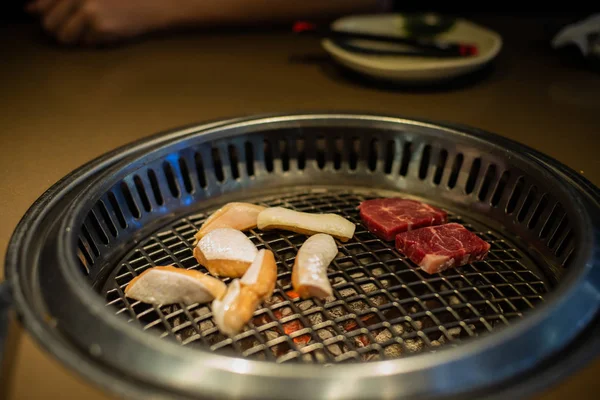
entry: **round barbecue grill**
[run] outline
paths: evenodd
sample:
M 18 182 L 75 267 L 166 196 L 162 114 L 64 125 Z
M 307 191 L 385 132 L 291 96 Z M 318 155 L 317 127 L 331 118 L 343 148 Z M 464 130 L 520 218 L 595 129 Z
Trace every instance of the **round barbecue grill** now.
M 119 149 L 85 165 L 56 184 L 33 205 L 15 231 L 7 256 L 7 281 L 21 322 L 51 353 L 89 379 L 119 394 L 134 398 L 345 398 L 438 397 L 523 394 L 547 384 L 599 353 L 597 308 L 600 304 L 600 222 L 598 189 L 576 173 L 536 151 L 495 135 L 465 127 L 379 115 L 310 113 L 230 119 L 160 134 Z M 337 213 L 357 224 L 354 238 L 338 245 L 339 253 L 327 272 L 335 294 L 326 300 L 298 298 L 292 290 L 291 273 L 295 255 L 307 236 L 291 232 L 251 230 L 247 233 L 256 246 L 274 251 L 279 278 L 272 297 L 260 304 L 242 332 L 230 338 L 220 332 L 214 322 L 209 304 L 151 306 L 125 297 L 123 288 L 136 276 L 151 266 L 169 265 L 206 272 L 192 256 L 193 236 L 211 212 L 233 200 L 318 213 Z M 357 208 L 362 200 L 384 196 L 400 196 L 420 199 L 448 211 L 450 220 L 459 222 L 492 244 L 487 259 L 429 276 L 388 243 L 371 234 L 360 221 Z

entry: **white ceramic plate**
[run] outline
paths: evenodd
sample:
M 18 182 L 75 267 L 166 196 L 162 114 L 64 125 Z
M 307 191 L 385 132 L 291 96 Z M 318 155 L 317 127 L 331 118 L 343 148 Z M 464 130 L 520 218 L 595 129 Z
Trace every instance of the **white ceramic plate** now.
M 327 38 L 322 41 L 323 46 L 337 62 L 355 71 L 376 78 L 381 78 L 394 81 L 419 83 L 436 82 L 451 79 L 474 71 L 482 67 L 494 58 L 499 52 L 502 46 L 502 39 L 500 35 L 488 29 L 463 19 L 458 19 L 449 30 L 436 36 L 440 40 L 467 42 L 476 45 L 478 49 L 478 55 L 469 57 L 440 58 L 409 56 L 377 55 L 357 53 L 344 49 Z M 406 18 L 400 14 L 359 15 L 341 18 L 332 24 L 332 29 L 391 35 L 403 35 Z M 400 49 L 400 45 L 361 41 L 357 40 L 351 42 L 356 46 L 376 46 Z

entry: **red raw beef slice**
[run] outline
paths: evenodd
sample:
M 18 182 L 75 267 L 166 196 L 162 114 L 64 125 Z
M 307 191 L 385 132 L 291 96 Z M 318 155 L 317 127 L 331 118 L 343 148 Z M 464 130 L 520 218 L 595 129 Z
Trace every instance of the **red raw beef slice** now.
M 460 266 L 485 259 L 491 245 L 486 242 L 460 224 L 452 223 L 443 225 L 428 227 L 401 233 L 396 236 L 396 248 L 426 272 L 432 274 L 451 268 Z
M 448 214 L 444 211 L 421 202 L 409 199 L 395 198 L 381 198 L 371 200 L 363 201 L 359 207 L 361 219 L 366 225 L 369 231 L 383 240 L 392 241 L 398 233 L 412 230 L 423 227 L 441 224 L 446 222 Z

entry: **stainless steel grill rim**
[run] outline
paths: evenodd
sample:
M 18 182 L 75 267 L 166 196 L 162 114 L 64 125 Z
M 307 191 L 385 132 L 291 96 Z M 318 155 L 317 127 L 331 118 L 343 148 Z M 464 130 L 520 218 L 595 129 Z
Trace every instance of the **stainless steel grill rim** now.
M 185 377 L 183 378 L 193 378 L 196 382 L 191 382 L 187 379 L 179 379 L 175 382 L 167 382 L 170 386 L 183 388 L 186 384 L 190 388 L 194 386 L 210 390 L 211 387 L 216 391 L 215 382 L 219 382 L 218 376 L 225 371 L 244 372 L 247 368 L 256 378 L 276 372 L 277 377 L 273 380 L 265 379 L 265 383 L 273 385 L 271 389 L 286 391 L 287 379 L 310 377 L 316 382 L 322 379 L 332 379 L 334 383 L 336 378 L 343 376 L 345 381 L 355 378 L 361 394 L 377 393 L 381 394 L 381 388 L 387 388 L 385 377 L 389 374 L 403 372 L 407 374 L 401 377 L 409 382 L 414 378 L 419 378 L 419 369 L 435 367 L 445 363 L 448 368 L 452 362 L 457 362 L 460 367 L 460 359 L 467 355 L 471 356 L 476 355 L 480 361 L 486 356 L 481 352 L 484 351 L 493 353 L 497 345 L 512 336 L 516 339 L 521 339 L 522 334 L 547 317 L 550 310 L 550 305 L 542 305 L 537 312 L 530 315 L 527 319 L 516 325 L 512 329 L 469 344 L 461 347 L 460 352 L 452 350 L 437 354 L 433 357 L 423 356 L 410 360 L 410 364 L 399 361 L 377 363 L 378 367 L 374 370 L 367 371 L 363 368 L 356 368 L 352 366 L 336 366 L 335 371 L 326 369 L 319 371 L 319 376 L 314 376 L 314 371 L 298 366 L 294 366 L 293 370 L 277 366 L 277 372 L 271 367 L 261 363 L 244 360 L 237 360 L 232 364 L 230 358 L 224 358 L 211 354 L 200 363 L 195 359 L 184 353 L 176 346 L 161 346 L 161 349 L 171 357 L 181 359 L 186 359 L 191 365 L 204 364 L 203 376 Z M 143 345 L 155 346 L 159 344 L 138 330 L 133 330 L 115 319 L 109 317 L 97 298 L 90 296 L 90 291 L 83 286 L 69 287 L 84 302 L 82 307 L 90 309 L 109 326 L 113 327 L 118 331 L 126 332 L 128 338 L 134 338 Z M 581 275 L 569 274 L 561 287 L 548 300 L 560 310 L 562 306 L 569 308 L 582 305 L 577 299 L 590 309 L 589 305 L 593 303 L 595 287 L 589 293 L 583 292 L 575 299 L 575 303 L 571 303 L 569 289 L 573 290 L 572 284 L 575 279 L 585 279 Z M 456 388 L 452 375 L 447 378 L 435 381 L 430 389 L 451 392 Z M 69 265 L 70 270 L 61 266 L 68 275 L 81 285 L 85 285 L 81 275 L 73 265 Z M 525 344 L 532 346 L 528 351 L 537 350 L 543 353 L 549 349 L 545 346 L 553 347 L 553 343 L 540 343 L 537 339 L 533 342 Z M 488 377 L 472 374 L 474 384 L 484 383 Z M 139 378 L 161 381 L 160 371 L 152 371 L 159 374 L 153 377 L 145 374 Z M 511 371 L 500 371 L 492 364 L 497 379 Z M 572 262 L 575 264 L 585 258 L 590 259 L 588 254 L 581 254 Z M 338 396 L 343 398 L 345 394 L 351 395 L 355 393 L 345 393 L 342 388 L 338 388 Z M 207 377 L 206 368 L 214 363 L 215 368 Z M 398 385 L 394 385 L 390 390 L 395 391 L 402 390 Z M 364 116 L 359 119 L 377 119 L 377 117 Z M 74 205 L 79 208 L 83 203 L 78 201 Z M 93 354 L 101 359 L 103 354 Z M 582 269 L 591 268 L 590 263 Z M 316 394 L 322 393 L 323 386 Z M 62 228 L 70 228 L 69 223 Z M 521 366 L 527 368 L 525 361 Z M 254 393 L 259 396 L 266 393 Z M 103 349 L 101 351 L 112 351 L 109 349 Z M 533 363 L 534 359 L 526 360 Z M 371 375 L 371 380 L 365 381 Z M 58 240 L 65 240 L 60 236 Z M 463 367 L 469 366 L 462 363 Z M 311 118 L 310 115 L 303 118 Z M 347 116 L 341 118 L 353 118 Z M 93 334 L 98 332 L 86 332 Z M 216 381 L 211 378 L 217 377 Z M 398 122 L 402 120 L 392 120 Z M 482 367 L 482 371 L 487 369 Z M 239 374 L 234 376 L 239 378 Z M 578 321 L 569 321 L 574 323 Z

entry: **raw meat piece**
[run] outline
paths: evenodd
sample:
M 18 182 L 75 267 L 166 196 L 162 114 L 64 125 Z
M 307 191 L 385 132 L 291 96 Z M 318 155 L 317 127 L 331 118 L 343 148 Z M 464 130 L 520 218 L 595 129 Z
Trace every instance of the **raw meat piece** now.
M 430 275 L 450 268 L 460 266 L 485 259 L 491 245 L 486 242 L 457 222 L 443 225 L 422 228 L 411 231 L 399 233 L 396 237 L 396 248 Z
M 396 198 L 381 198 L 362 202 L 359 207 L 361 219 L 366 225 L 369 231 L 383 240 L 392 241 L 398 233 L 412 230 L 423 227 L 441 224 L 447 222 L 447 212 L 418 201 L 408 199 Z

